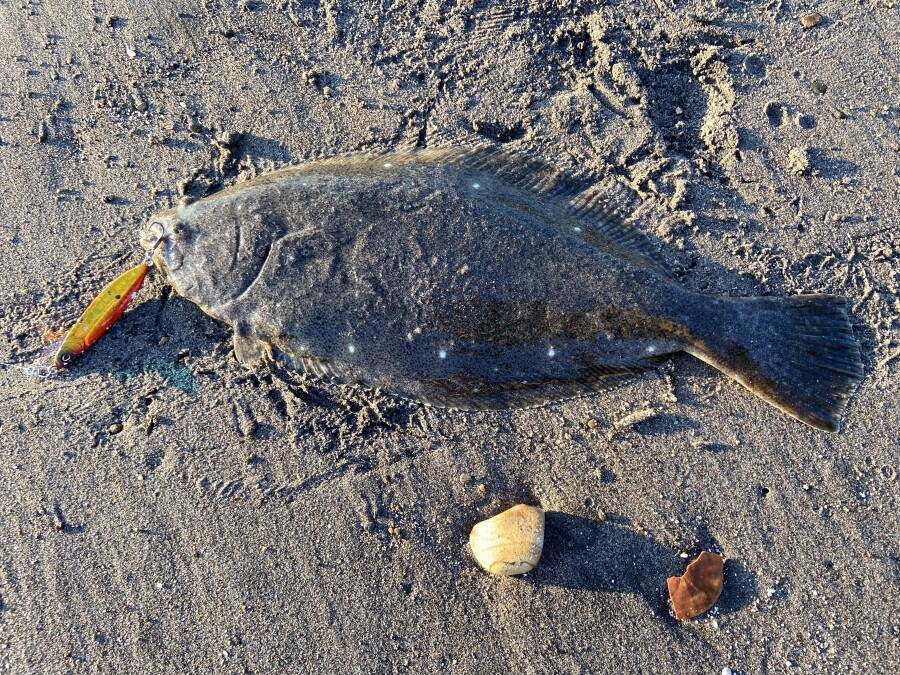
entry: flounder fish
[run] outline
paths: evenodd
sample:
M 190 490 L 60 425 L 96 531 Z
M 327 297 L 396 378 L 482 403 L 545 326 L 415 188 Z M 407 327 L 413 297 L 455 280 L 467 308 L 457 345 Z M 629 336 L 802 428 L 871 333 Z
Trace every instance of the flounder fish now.
M 836 432 L 846 404 L 862 377 L 861 358 L 842 297 L 823 295 L 739 298 L 699 294 L 683 287 L 674 279 L 648 238 L 626 220 L 624 188 L 610 183 L 590 184 L 540 161 L 495 148 L 459 147 L 316 160 L 274 172 L 154 215 L 141 237 L 145 249 L 164 238 L 153 259 L 176 291 L 234 329 L 234 352 L 247 365 L 269 356 L 288 367 L 444 407 L 469 410 L 529 407 L 599 391 L 656 365 L 663 356 L 682 350 L 714 366 L 784 412 L 817 429 Z

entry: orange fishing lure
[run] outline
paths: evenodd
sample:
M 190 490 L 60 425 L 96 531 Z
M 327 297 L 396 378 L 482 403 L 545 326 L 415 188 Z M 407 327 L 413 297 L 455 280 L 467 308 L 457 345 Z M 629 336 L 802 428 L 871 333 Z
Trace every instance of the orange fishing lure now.
M 161 236 L 147 252 L 142 262 L 122 274 L 105 287 L 88 307 L 73 327 L 69 330 L 52 357 L 52 368 L 60 369 L 70 364 L 72 360 L 93 345 L 121 315 L 129 304 L 136 296 L 151 266 L 153 253 L 158 245 L 164 240 Z
M 139 264 L 123 273 L 104 288 L 83 313 L 77 322 L 65 335 L 54 348 L 33 364 L 0 363 L 2 367 L 19 369 L 26 373 L 43 379 L 51 376 L 56 371 L 66 366 L 98 340 L 106 331 L 122 314 L 131 300 L 135 298 L 151 266 L 153 253 L 164 238 L 160 237 L 147 252 L 143 261 Z
M 121 315 L 140 288 L 150 267 L 146 260 L 122 274 L 105 287 L 88 307 L 73 327 L 68 332 L 53 356 L 52 365 L 58 369 L 66 366 L 98 340 Z

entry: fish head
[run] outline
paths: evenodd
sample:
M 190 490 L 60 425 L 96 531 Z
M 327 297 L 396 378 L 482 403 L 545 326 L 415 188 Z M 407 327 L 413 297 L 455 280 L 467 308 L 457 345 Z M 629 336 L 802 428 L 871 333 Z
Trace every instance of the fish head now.
M 161 212 L 154 215 L 140 234 L 140 244 L 144 250 L 152 252 L 152 258 L 159 270 L 169 277 L 182 266 L 184 258 L 185 229 L 178 215 L 178 209 L 173 208 Z

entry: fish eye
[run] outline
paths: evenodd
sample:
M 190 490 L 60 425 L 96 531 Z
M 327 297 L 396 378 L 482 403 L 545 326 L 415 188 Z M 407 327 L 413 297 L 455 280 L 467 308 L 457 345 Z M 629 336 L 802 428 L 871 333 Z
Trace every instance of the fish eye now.
M 67 363 L 71 361 L 71 355 L 67 354 L 63 354 L 65 355 L 62 355 L 61 360 L 65 363 Z

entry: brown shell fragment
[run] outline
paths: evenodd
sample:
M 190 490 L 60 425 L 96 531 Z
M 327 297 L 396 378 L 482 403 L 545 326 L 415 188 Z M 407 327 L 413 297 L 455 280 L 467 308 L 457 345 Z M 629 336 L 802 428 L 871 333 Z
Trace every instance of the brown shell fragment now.
M 694 618 L 712 608 L 719 597 L 723 587 L 723 558 L 719 555 L 703 551 L 693 562 L 688 565 L 683 576 L 667 578 L 667 585 L 676 618 L 681 620 Z

